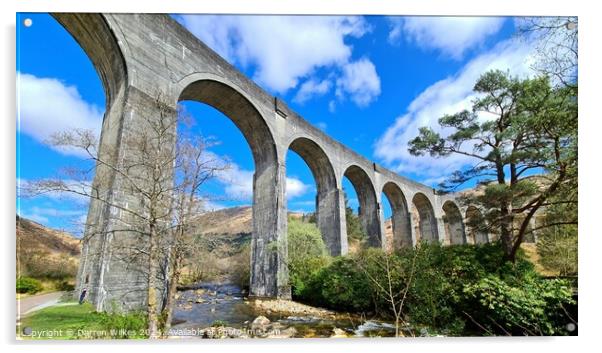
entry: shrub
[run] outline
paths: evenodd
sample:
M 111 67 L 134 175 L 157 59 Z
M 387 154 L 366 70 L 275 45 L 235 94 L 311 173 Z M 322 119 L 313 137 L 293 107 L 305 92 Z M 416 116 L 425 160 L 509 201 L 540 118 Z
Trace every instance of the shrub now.
M 125 339 L 132 338 L 146 338 L 147 320 L 147 314 L 143 311 L 137 311 L 126 313 L 121 313 L 113 311 L 115 312 L 103 312 L 95 313 L 98 317 L 98 321 L 103 329 L 108 333 L 111 338 L 121 338 Z
M 35 294 L 43 289 L 41 282 L 33 278 L 29 277 L 19 277 L 16 281 L 16 289 L 17 293 L 24 293 Z
M 565 306 L 574 304 L 571 291 L 568 282 L 561 280 L 547 280 L 533 276 L 525 278 L 522 284 L 516 286 L 512 286 L 502 280 L 498 276 L 490 275 L 473 284 L 467 284 L 463 290 L 466 295 L 474 300 L 471 312 L 471 316 L 475 323 L 487 328 L 489 332 L 494 333 L 529 335 L 550 335 L 567 334 L 566 325 L 570 322 L 566 316 Z
M 337 257 L 331 264 L 322 268 L 311 278 L 305 298 L 314 304 L 335 309 L 360 312 L 369 311 L 374 308 L 373 293 L 369 283 L 358 266 L 356 260 L 349 257 Z
M 289 278 L 294 297 L 303 297 L 309 282 L 317 273 L 321 269 L 329 263 L 329 258 L 320 232 L 315 224 L 302 222 L 295 219 L 290 219 L 288 226 L 288 258 Z

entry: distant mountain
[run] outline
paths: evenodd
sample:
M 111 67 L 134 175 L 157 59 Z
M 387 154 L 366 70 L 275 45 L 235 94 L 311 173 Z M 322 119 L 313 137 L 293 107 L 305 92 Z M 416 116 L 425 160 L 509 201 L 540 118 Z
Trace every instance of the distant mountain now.
M 59 231 L 45 226 L 31 220 L 16 215 L 17 251 L 22 250 L 46 252 L 52 255 L 66 255 L 76 257 L 80 255 L 81 249 L 80 240 L 69 233 L 63 231 Z

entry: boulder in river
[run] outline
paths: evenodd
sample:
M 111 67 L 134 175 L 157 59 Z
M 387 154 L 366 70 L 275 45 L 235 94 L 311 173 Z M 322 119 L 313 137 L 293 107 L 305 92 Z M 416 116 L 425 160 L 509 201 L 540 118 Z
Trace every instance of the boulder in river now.
M 264 316 L 257 316 L 259 317 L 255 318 L 251 324 L 251 329 L 265 331 L 270 323 L 270 320 Z

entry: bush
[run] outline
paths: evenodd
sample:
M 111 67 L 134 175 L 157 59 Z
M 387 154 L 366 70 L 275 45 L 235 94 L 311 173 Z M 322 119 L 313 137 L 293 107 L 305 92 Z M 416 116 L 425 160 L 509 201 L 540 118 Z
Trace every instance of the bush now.
M 547 280 L 532 276 L 525 278 L 523 283 L 517 286 L 511 286 L 496 276 L 490 275 L 473 284 L 467 284 L 464 289 L 464 293 L 470 298 L 474 299 L 472 310 L 472 320 L 484 327 L 493 333 L 501 331 L 506 334 L 533 335 L 552 335 L 567 334 L 566 325 L 570 322 L 565 315 L 567 306 L 574 304 L 570 287 L 568 282 L 561 280 Z
M 308 289 L 305 293 L 304 298 L 314 304 L 334 309 L 361 312 L 369 311 L 374 308 L 373 293 L 369 283 L 358 266 L 356 260 L 349 257 L 337 257 L 331 264 L 322 268 L 313 275 L 309 283 Z
M 103 330 L 108 333 L 111 338 L 121 338 L 125 339 L 132 338 L 146 338 L 147 320 L 146 312 L 142 311 L 137 311 L 126 313 L 121 313 L 113 311 L 115 312 L 99 312 L 94 314 L 98 316 L 98 321 Z
M 311 223 L 307 223 L 294 219 L 290 219 L 288 226 L 288 258 L 289 278 L 292 289 L 292 294 L 296 297 L 302 297 L 307 296 L 305 292 L 308 290 L 308 283 L 317 273 L 321 269 L 328 264 L 330 260 L 327 254 L 325 246 L 320 232 L 315 224 Z
M 16 281 L 16 289 L 17 293 L 22 293 L 35 294 L 43 289 L 41 282 L 33 278 L 29 277 L 19 277 Z

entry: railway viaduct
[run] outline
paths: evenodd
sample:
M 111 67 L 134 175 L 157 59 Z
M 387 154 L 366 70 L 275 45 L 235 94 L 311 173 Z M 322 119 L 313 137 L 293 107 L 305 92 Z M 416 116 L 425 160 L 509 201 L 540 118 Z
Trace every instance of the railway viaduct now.
M 396 174 L 361 156 L 310 124 L 287 106 L 284 101 L 267 93 L 194 36 L 170 16 L 147 14 L 78 14 L 54 13 L 53 17 L 75 38 L 91 60 L 102 81 L 106 97 L 106 109 L 103 121 L 99 152 L 117 163 L 135 152 L 124 148 L 145 120 L 154 119 L 159 113 L 153 101 L 160 95 L 175 118 L 178 101 L 193 100 L 207 104 L 221 111 L 240 129 L 251 149 L 255 166 L 253 185 L 253 233 L 251 247 L 251 266 L 250 295 L 261 297 L 290 297 L 285 252 L 269 251 L 268 244 L 275 241 L 286 242 L 287 228 L 286 189 L 286 154 L 289 149 L 301 156 L 310 168 L 317 186 L 316 209 L 317 223 L 329 251 L 333 255 L 347 254 L 348 249 L 342 181 L 345 176 L 350 180 L 358 195 L 360 220 L 372 247 L 385 247 L 384 220 L 381 195 L 386 195 L 392 207 L 393 247 L 411 246 L 422 240 L 451 244 L 488 242 L 488 235 L 467 229 L 466 218 L 479 212 L 477 208 L 460 206 L 455 200 L 455 195 L 439 195 L 431 188 Z M 147 279 L 126 260 L 137 254 L 118 255 L 117 249 L 124 249 L 127 242 L 140 241 L 130 232 L 120 230 L 125 216 L 120 209 L 92 199 L 89 209 L 76 290 L 87 289 L 88 297 L 98 310 L 107 310 L 112 302 L 126 309 L 144 305 Z M 112 203 L 125 208 L 139 207 L 137 196 L 124 187 L 124 176 L 98 165 L 93 185 Z

